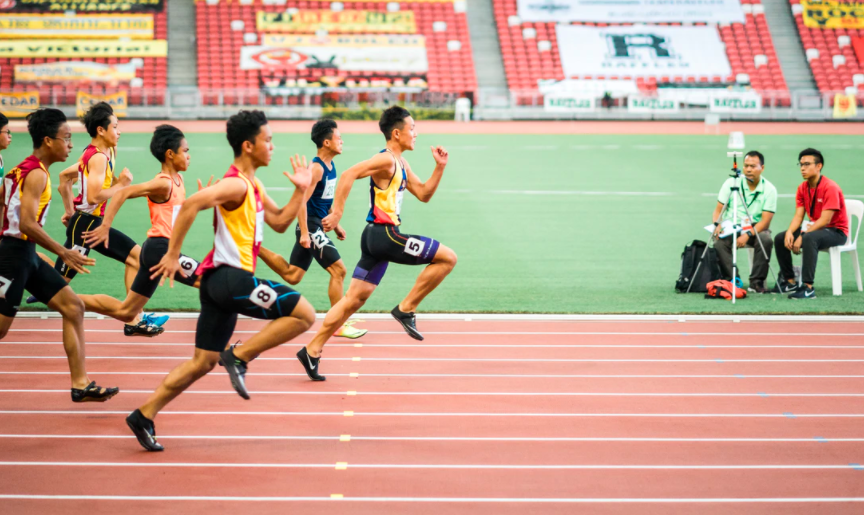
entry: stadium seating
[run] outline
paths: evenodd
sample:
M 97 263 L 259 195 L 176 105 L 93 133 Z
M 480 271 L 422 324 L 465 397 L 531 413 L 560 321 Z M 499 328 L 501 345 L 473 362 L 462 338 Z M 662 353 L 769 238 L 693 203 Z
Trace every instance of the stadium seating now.
M 803 47 L 808 55 L 808 60 L 819 91 L 825 93 L 844 93 L 847 87 L 855 86 L 852 78 L 857 74 L 864 74 L 864 66 L 858 60 L 852 48 L 848 43 L 841 46 L 839 40 L 842 36 L 853 37 L 864 37 L 864 29 L 833 29 L 811 28 L 805 26 L 802 14 L 795 6 L 799 4 L 801 0 L 790 0 Z M 859 102 L 864 101 L 864 87 L 859 86 L 857 94 Z M 837 59 L 838 63 L 834 64 L 837 56 L 842 56 L 844 59 Z M 845 61 L 842 65 L 839 61 Z
M 667 82 L 734 83 L 738 74 L 748 74 L 753 88 L 764 93 L 769 92 L 783 104 L 788 103 L 788 90 L 770 36 L 761 4 L 742 0 L 742 7 L 746 14 L 746 24 L 723 24 L 719 26 L 721 38 L 725 44 L 733 75 L 726 77 L 662 77 L 636 80 L 640 89 L 649 90 L 656 88 L 657 82 Z M 505 69 L 510 89 L 529 92 L 537 91 L 537 79 L 552 79 L 561 80 L 565 78 L 560 59 L 554 23 L 525 23 L 517 18 L 517 0 L 493 0 Z M 764 55 L 768 62 L 757 67 L 755 56 Z M 543 41 L 549 41 L 548 50 L 539 50 Z M 606 78 L 629 79 L 629 77 L 571 77 L 576 78 Z M 608 26 L 604 24 L 584 23 L 589 26 Z
M 280 5 L 262 1 L 242 2 L 222 0 L 218 2 L 196 2 L 199 85 L 205 104 L 225 103 L 230 105 L 259 104 L 259 90 L 263 79 L 267 78 L 268 71 L 239 69 L 241 48 L 244 44 L 244 36 L 259 41 L 263 33 L 256 30 L 256 15 L 258 11 L 283 12 L 290 8 L 307 9 L 331 9 L 331 1 L 288 1 Z M 429 90 L 433 92 L 456 93 L 473 92 L 476 88 L 476 79 L 465 13 L 454 12 L 454 4 L 447 2 L 400 2 L 400 10 L 414 10 L 418 33 L 425 36 L 429 66 L 427 77 Z M 387 12 L 388 2 L 346 2 L 343 8 Z M 293 78 L 314 80 L 321 76 L 320 69 L 295 70 Z M 298 96 L 267 98 L 268 103 L 299 103 L 305 100 Z M 446 31 L 435 31 L 432 27 L 435 22 L 446 22 Z M 243 21 L 243 30 L 232 30 L 232 21 Z M 460 42 L 458 51 L 448 47 L 454 40 Z M 312 97 L 313 102 L 320 103 L 321 97 Z M 374 76 L 376 72 L 370 69 L 368 76 Z
M 164 91 L 167 85 L 167 58 L 143 58 L 143 66 L 136 71 L 136 76 L 144 81 L 140 87 L 129 88 L 129 105 L 164 105 L 165 97 Z M 75 105 L 77 90 L 97 94 L 112 94 L 122 89 L 118 87 L 112 87 L 99 84 L 84 85 L 43 85 L 35 87 L 40 91 L 40 104 Z M 75 60 L 70 58 L 0 58 L 0 90 L 9 91 L 33 91 L 34 85 L 14 84 L 14 74 L 11 72 L 16 64 L 38 64 L 50 62 Z M 167 14 L 163 11 L 154 14 L 154 39 L 167 39 Z M 118 64 L 128 62 L 129 58 L 82 58 L 82 60 L 106 64 Z

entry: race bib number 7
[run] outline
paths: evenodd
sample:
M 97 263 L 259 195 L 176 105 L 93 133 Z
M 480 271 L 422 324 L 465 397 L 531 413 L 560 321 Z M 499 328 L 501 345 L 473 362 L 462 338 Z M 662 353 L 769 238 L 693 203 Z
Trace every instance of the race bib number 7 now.
M 254 304 L 265 309 L 269 309 L 275 302 L 277 298 L 277 292 L 265 284 L 259 284 L 252 292 L 249 298 L 250 301 Z
M 405 247 L 405 252 L 413 256 L 418 257 L 421 255 L 425 247 L 425 242 L 421 240 L 412 237 L 407 240 Z

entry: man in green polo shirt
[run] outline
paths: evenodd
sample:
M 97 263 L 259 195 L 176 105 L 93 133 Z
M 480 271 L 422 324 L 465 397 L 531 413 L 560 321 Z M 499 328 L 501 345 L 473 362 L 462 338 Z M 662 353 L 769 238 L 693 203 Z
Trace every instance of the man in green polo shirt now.
M 751 265 L 749 291 L 757 293 L 766 293 L 765 283 L 769 270 L 769 262 L 773 246 L 773 242 L 769 228 L 777 205 L 777 191 L 773 184 L 761 176 L 764 170 L 764 157 L 759 151 L 752 151 L 745 154 L 743 170 L 744 178 L 728 178 L 721 188 L 718 197 L 718 201 L 712 220 L 718 220 L 722 213 L 722 220 L 732 220 L 733 214 L 731 195 L 733 185 L 737 184 L 743 194 L 744 200 L 738 197 L 737 219 L 740 223 L 748 217 L 747 209 L 752 217 L 752 228 L 737 237 L 736 247 L 740 249 L 755 248 L 754 261 Z M 720 225 L 715 234 L 715 247 L 724 279 L 732 281 L 732 235 L 722 238 L 716 237 L 720 232 Z M 756 240 L 757 236 L 761 240 L 768 257 L 767 260 Z M 726 211 L 721 213 L 722 206 L 728 201 Z M 748 207 L 745 211 L 744 201 Z

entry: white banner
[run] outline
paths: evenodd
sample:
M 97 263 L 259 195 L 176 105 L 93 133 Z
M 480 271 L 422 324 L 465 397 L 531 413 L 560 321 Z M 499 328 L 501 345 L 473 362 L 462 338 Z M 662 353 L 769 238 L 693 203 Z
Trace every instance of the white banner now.
M 693 22 L 720 23 L 745 23 L 745 18 L 739 0 L 518 0 L 518 16 L 525 22 L 549 22 L 566 23 L 575 22 L 628 23 Z
M 556 30 L 561 62 L 566 77 L 592 76 L 669 77 L 725 77 L 732 74 L 724 45 L 715 26 L 624 26 L 594 27 L 567 25 L 557 25 Z
M 630 96 L 628 99 L 628 112 L 633 113 L 675 113 L 679 111 L 680 107 L 678 101 L 669 99 L 664 99 L 652 97 Z
M 320 38 L 315 36 L 281 35 L 265 35 L 262 46 L 242 46 L 240 68 L 245 70 L 256 69 L 301 69 L 310 67 L 325 68 L 333 68 L 346 71 L 366 71 L 412 73 L 424 73 L 428 71 L 428 63 L 424 36 L 345 36 Z
M 591 94 L 567 93 L 556 93 L 546 94 L 544 98 L 544 110 L 548 112 L 559 113 L 586 113 L 595 111 L 596 107 L 596 96 Z
M 741 92 L 730 91 L 726 92 L 717 92 L 711 95 L 709 102 L 709 112 L 728 114 L 733 114 L 760 113 L 762 108 L 762 99 L 760 95 L 754 92 Z

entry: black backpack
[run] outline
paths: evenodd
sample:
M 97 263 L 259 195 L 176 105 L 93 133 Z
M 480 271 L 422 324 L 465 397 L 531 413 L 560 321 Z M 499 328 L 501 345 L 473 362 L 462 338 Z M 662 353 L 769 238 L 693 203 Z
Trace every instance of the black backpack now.
M 685 247 L 681 257 L 681 268 L 679 277 L 675 285 L 676 292 L 687 293 L 692 278 L 693 284 L 689 291 L 707 293 L 707 283 L 720 279 L 721 276 L 717 254 L 714 248 L 708 248 L 701 266 L 698 265 L 707 244 L 699 240 L 694 240 L 691 244 Z M 697 277 L 693 277 L 698 266 L 699 270 Z

